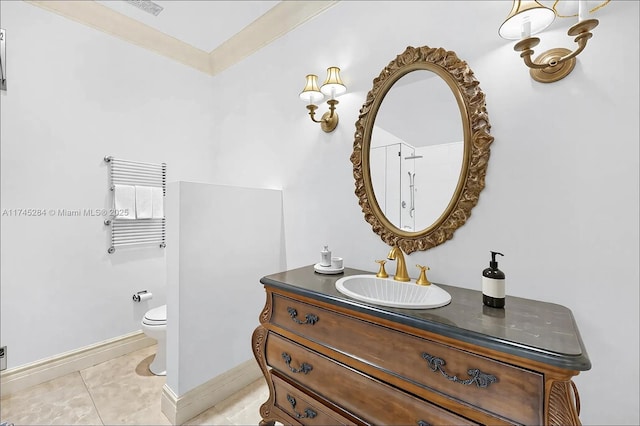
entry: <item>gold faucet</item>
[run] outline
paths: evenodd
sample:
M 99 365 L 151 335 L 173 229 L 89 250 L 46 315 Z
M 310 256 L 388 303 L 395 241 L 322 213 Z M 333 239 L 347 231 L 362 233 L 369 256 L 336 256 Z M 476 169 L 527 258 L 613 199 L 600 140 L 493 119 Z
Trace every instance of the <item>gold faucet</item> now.
M 404 256 L 402 250 L 398 246 L 394 246 L 391 250 L 388 255 L 388 260 L 397 260 L 396 273 L 394 276 L 394 280 L 404 282 L 410 281 L 410 277 L 408 275 L 405 261 Z

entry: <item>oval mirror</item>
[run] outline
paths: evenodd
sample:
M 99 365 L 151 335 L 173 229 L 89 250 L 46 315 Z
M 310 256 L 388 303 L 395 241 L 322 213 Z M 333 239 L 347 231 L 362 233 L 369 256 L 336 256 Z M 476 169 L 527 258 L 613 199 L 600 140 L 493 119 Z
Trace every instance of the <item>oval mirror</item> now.
M 370 143 L 369 158 L 371 180 L 375 198 L 382 213 L 392 225 L 401 230 L 414 231 L 431 227 L 446 209 L 458 186 L 464 155 L 464 136 L 461 111 L 456 98 L 448 84 L 433 71 L 418 69 L 409 72 L 395 81 L 386 94 L 374 120 Z
M 357 195 L 366 220 L 388 245 L 400 247 L 406 253 L 430 248 L 443 243 L 452 237 L 455 230 L 465 223 L 483 188 L 492 137 L 485 104 L 485 97 L 470 68 L 452 52 L 426 46 L 418 48 L 409 47 L 386 67 L 374 81 L 357 123 L 352 160 Z

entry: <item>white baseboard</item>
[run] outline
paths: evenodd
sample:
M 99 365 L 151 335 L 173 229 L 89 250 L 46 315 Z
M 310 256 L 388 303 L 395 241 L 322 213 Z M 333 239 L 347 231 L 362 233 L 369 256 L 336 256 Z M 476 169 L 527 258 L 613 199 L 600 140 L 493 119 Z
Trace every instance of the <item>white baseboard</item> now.
M 0 375 L 0 396 L 4 397 L 27 388 L 98 364 L 128 353 L 153 345 L 156 341 L 144 335 L 143 331 L 137 331 L 132 333 L 107 340 L 88 346 L 29 364 L 3 371 Z
M 168 385 L 164 384 L 161 405 L 161 410 L 173 425 L 180 425 L 219 403 L 252 383 L 261 377 L 262 373 L 257 363 L 253 358 L 231 369 L 178 397 Z

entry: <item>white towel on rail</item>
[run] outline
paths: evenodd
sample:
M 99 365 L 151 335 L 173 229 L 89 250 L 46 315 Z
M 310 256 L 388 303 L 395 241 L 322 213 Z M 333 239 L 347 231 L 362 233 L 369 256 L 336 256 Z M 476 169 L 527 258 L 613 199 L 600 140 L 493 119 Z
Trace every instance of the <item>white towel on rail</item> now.
M 135 190 L 134 186 L 128 185 L 114 185 L 114 207 L 116 216 L 115 217 L 119 219 L 136 219 Z
M 164 198 L 163 188 L 159 187 L 152 187 L 152 216 L 154 219 L 159 218 L 164 218 L 164 212 L 163 208 Z
M 145 219 L 152 218 L 152 188 L 147 186 L 135 186 L 135 203 L 136 219 Z

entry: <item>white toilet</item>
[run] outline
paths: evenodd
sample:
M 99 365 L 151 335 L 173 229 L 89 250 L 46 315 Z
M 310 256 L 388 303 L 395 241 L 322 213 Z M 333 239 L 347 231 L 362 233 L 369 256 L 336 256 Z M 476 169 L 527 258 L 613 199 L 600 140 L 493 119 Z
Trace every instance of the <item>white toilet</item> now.
M 166 304 L 147 311 L 141 322 L 143 332 L 149 337 L 157 340 L 157 348 L 155 357 L 149 367 L 150 371 L 155 375 L 162 376 L 166 376 L 166 325 L 167 321 Z

